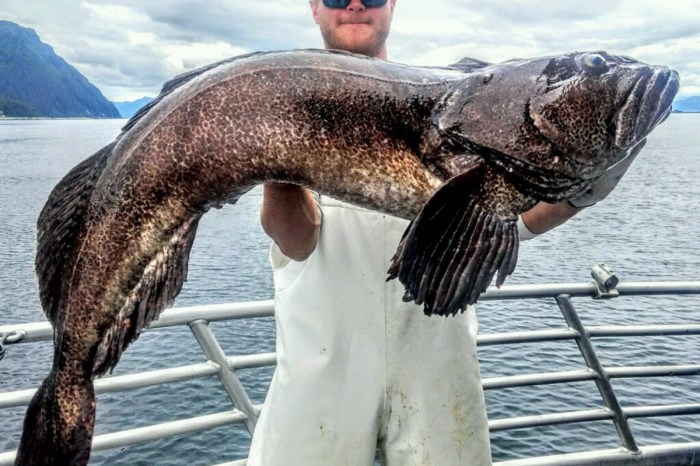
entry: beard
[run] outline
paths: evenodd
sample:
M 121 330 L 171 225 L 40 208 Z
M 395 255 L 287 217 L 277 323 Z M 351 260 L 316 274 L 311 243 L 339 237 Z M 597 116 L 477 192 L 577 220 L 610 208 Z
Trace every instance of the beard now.
M 388 21 L 386 24 L 380 23 L 363 23 L 359 24 L 347 23 L 341 23 L 331 27 L 322 28 L 321 31 L 326 48 L 343 50 L 354 53 L 375 57 L 384 49 L 386 40 L 388 36 L 390 27 Z

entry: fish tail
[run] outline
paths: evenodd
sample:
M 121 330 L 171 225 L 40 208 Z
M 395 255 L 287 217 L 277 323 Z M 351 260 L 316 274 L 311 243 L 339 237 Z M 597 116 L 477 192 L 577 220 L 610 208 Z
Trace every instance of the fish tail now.
M 57 371 L 52 371 L 39 388 L 30 402 L 25 418 L 23 432 L 15 461 L 15 466 L 54 465 L 86 465 L 89 459 L 95 420 L 95 396 L 93 382 L 89 377 L 77 378 L 73 376 L 65 380 L 60 380 Z M 61 397 L 57 396 L 60 385 Z

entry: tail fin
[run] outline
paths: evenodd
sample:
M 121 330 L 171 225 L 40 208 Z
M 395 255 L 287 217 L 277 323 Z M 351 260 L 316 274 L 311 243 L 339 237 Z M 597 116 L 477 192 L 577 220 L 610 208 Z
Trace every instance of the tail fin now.
M 81 378 L 75 377 L 58 382 L 57 372 L 52 371 L 42 384 L 30 402 L 25 419 L 23 431 L 14 466 L 33 466 L 86 465 L 89 459 L 95 420 L 95 397 L 93 383 L 88 377 Z M 60 387 L 62 394 L 60 402 L 57 393 L 60 383 L 64 385 Z

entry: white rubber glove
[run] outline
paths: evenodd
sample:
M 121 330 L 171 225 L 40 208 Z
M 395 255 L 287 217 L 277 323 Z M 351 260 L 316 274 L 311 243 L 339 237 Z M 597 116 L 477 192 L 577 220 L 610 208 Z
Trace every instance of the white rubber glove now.
M 627 156 L 615 165 L 611 167 L 587 189 L 573 198 L 568 200 L 569 204 L 576 208 L 582 208 L 589 207 L 606 198 L 613 190 L 624 175 L 629 167 L 646 143 L 646 138 L 630 149 Z

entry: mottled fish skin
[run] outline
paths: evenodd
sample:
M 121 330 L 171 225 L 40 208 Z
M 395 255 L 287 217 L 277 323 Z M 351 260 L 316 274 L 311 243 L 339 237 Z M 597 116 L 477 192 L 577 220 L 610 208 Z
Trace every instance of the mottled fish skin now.
M 199 219 L 208 209 L 234 202 L 252 187 L 266 181 L 292 182 L 368 208 L 415 220 L 403 239 L 390 272 L 407 286 L 407 296 L 423 304 L 427 313 L 453 314 L 476 300 L 496 273 L 499 285 L 514 269 L 517 255 L 516 215 L 540 200 L 561 200 L 576 194 L 614 163 L 660 121 L 677 89 L 677 76 L 670 71 L 653 89 L 629 69 L 649 66 L 603 54 L 617 90 L 590 106 L 579 91 L 605 75 L 586 68 L 584 53 L 491 65 L 467 58 L 450 68 L 412 67 L 344 53 L 321 51 L 298 51 L 248 55 L 221 62 L 167 82 L 160 97 L 130 121 L 118 139 L 72 170 L 54 189 L 39 218 L 36 266 L 43 308 L 54 327 L 55 354 L 52 370 L 29 405 L 16 464 L 87 464 L 94 423 L 95 400 L 92 379 L 114 368 L 123 350 L 176 298 L 187 275 L 187 262 Z M 606 133 L 578 127 L 606 117 Z

